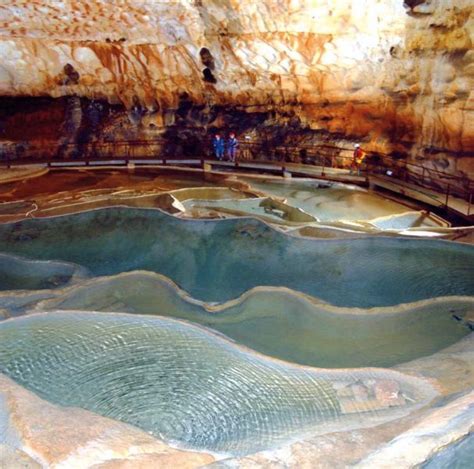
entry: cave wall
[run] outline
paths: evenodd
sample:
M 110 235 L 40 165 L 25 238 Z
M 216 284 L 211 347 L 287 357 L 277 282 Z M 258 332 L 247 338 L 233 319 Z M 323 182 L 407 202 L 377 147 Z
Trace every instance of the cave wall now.
M 80 1 L 4 0 L 0 6 L 0 103 L 0 140 L 43 146 L 54 142 L 66 155 L 70 144 L 84 145 L 94 141 L 150 141 L 164 139 L 168 153 L 187 152 L 187 147 L 205 151 L 205 136 L 215 128 L 233 128 L 240 132 L 253 132 L 253 138 L 270 147 L 288 142 L 316 145 L 330 142 L 348 148 L 357 140 L 370 152 L 392 155 L 455 174 L 473 177 L 474 125 L 474 7 L 471 0 L 229 0 L 124 1 L 113 4 L 105 0 Z

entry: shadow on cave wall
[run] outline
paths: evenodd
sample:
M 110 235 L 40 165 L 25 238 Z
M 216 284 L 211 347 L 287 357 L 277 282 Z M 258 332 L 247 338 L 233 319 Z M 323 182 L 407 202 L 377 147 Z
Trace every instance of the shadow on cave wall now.
M 169 159 L 213 157 L 211 141 L 213 134 L 218 132 L 226 137 L 229 132 L 235 132 L 241 144 L 239 151 L 239 160 L 268 160 L 278 162 L 291 162 L 322 166 L 335 164 L 340 167 L 349 167 L 353 142 L 362 140 L 356 136 L 312 129 L 305 125 L 294 110 L 283 111 L 270 108 L 257 112 L 231 106 L 212 106 L 194 103 L 186 93 L 181 93 L 176 109 L 145 108 L 137 102 L 132 108 L 74 97 L 56 99 L 48 98 L 34 98 L 0 99 L 0 159 L 8 162 L 52 159 L 73 160 L 81 158 L 125 159 L 132 158 L 162 158 Z M 393 175 L 403 179 L 409 171 L 406 165 L 414 143 L 398 138 L 398 147 L 393 147 L 391 153 L 383 155 L 375 152 L 367 152 L 366 164 L 384 163 L 387 156 L 397 163 L 398 173 Z M 450 154 L 444 149 L 426 148 L 419 155 L 421 164 L 441 170 L 450 171 L 449 161 L 464 154 Z M 395 126 L 391 137 L 394 142 L 398 133 L 404 128 Z M 163 125 L 151 124 L 150 120 L 163 123 Z
M 73 96 L 66 98 L 0 98 L 0 158 L 6 160 L 57 158 L 61 159 L 96 158 L 206 158 L 213 155 L 211 139 L 216 131 L 226 136 L 230 132 L 235 132 L 241 144 L 240 156 L 245 159 L 263 159 L 284 162 L 294 162 L 310 164 L 320 164 L 329 158 L 338 158 L 343 148 L 351 148 L 354 141 L 360 141 L 357 136 L 311 129 L 302 122 L 295 111 L 268 108 L 259 112 L 249 112 L 243 107 L 196 104 L 187 93 L 181 93 L 176 109 L 161 109 L 158 103 L 151 109 L 147 109 L 136 99 L 130 110 L 121 105 L 111 105 L 104 101 L 95 101 Z M 402 162 L 408 159 L 414 142 L 397 138 L 397 134 L 409 135 L 409 130 L 396 125 L 390 138 L 399 145 L 388 155 Z M 445 149 L 426 149 L 426 159 L 446 165 Z M 379 155 L 370 153 L 370 161 L 377 162 Z
M 245 109 L 228 106 L 214 106 L 194 103 L 187 93 L 181 93 L 177 108 L 164 110 L 157 105 L 152 111 L 142 106 L 137 99 L 128 111 L 123 105 L 111 105 L 104 101 L 95 101 L 73 96 L 66 98 L 20 98 L 0 100 L 0 143 L 15 149 L 10 155 L 11 159 L 51 157 L 62 159 L 75 159 L 83 157 L 136 157 L 197 158 L 212 156 L 210 141 L 214 133 L 219 132 L 226 136 L 230 131 L 235 132 L 242 143 L 246 142 L 248 137 L 251 144 L 249 158 L 261 158 L 283 161 L 294 161 L 311 162 L 311 158 L 304 149 L 290 155 L 279 147 L 317 144 L 325 140 L 338 139 L 344 136 L 308 129 L 293 111 L 284 112 L 272 110 L 248 113 Z M 149 118 L 158 115 L 164 116 L 164 125 L 149 124 Z

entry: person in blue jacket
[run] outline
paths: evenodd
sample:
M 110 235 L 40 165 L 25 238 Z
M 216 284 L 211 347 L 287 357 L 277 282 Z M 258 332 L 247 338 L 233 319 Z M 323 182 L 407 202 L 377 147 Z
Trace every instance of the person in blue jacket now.
M 214 137 L 212 141 L 212 143 L 214 150 L 215 155 L 218 160 L 222 160 L 224 158 L 224 154 L 225 144 L 224 140 L 220 135 L 218 132 Z
M 227 153 L 229 161 L 235 161 L 238 145 L 238 141 L 235 136 L 235 133 L 231 132 L 227 141 Z

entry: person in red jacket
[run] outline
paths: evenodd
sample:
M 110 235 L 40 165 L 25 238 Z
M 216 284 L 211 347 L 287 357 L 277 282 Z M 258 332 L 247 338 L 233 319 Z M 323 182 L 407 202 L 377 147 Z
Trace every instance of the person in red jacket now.
M 365 152 L 361 149 L 360 144 L 358 144 L 358 143 L 354 145 L 355 148 L 353 154 L 353 158 L 350 171 L 351 175 L 355 169 L 356 170 L 358 176 L 360 175 L 360 171 L 362 163 L 365 158 Z

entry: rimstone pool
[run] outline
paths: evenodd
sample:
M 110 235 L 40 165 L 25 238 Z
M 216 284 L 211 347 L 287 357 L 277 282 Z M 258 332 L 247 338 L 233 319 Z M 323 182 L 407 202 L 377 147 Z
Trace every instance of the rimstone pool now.
M 376 223 L 406 230 L 407 211 L 403 205 L 393 201 L 377 204 L 375 195 L 356 189 L 322 187 L 308 182 L 289 183 L 241 178 L 237 187 L 235 179 L 202 185 L 174 178 L 153 194 L 147 185 L 140 194 L 126 190 L 86 191 L 61 205 L 48 195 L 36 201 L 37 209 L 27 219 L 8 211 L 24 208 L 25 203 L 3 207 L 6 219 L 0 228 L 0 324 L 0 374 L 6 394 L 0 388 L 0 404 L 17 395 L 16 384 L 31 393 L 29 400 L 42 399 L 57 409 L 73 407 L 89 412 L 83 419 L 101 418 L 133 426 L 178 455 L 206 454 L 213 460 L 226 460 L 230 466 L 244 457 L 296 444 L 308 445 L 320 435 L 366 432 L 379 428 L 403 430 L 408 423 L 428 414 L 439 399 L 454 401 L 472 387 L 462 357 L 471 353 L 474 303 L 474 251 L 471 245 L 441 240 L 381 235 Z M 359 235 L 348 239 L 339 235 L 337 222 L 350 216 L 361 223 Z M 11 435 L 18 416 L 3 405 L 0 409 L 0 430 Z M 334 222 L 330 236 L 302 236 L 296 227 L 326 230 L 319 222 Z M 457 369 L 445 371 L 444 360 L 454 358 L 457 349 Z M 198 217 L 196 209 L 219 214 L 212 219 Z M 279 213 L 287 214 L 292 229 L 286 229 Z M 450 229 L 429 221 L 424 228 Z M 370 227 L 360 220 L 371 220 Z

